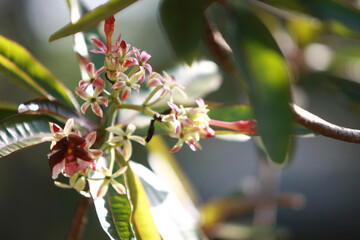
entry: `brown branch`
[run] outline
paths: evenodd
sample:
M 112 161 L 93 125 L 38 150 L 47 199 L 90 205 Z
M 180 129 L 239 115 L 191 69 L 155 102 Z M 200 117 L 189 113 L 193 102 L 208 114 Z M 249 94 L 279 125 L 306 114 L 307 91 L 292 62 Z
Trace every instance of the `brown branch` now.
M 295 119 L 296 122 L 317 133 L 324 136 L 343 141 L 347 142 L 356 143 L 360 143 L 360 130 L 352 129 L 343 127 L 330 123 L 311 113 L 292 103 L 292 107 Z
M 81 195 L 78 202 L 78 206 L 72 223 L 71 228 L 68 235 L 67 240 L 77 240 L 81 237 L 84 227 L 87 222 L 87 218 L 88 208 L 91 201 L 92 200 Z

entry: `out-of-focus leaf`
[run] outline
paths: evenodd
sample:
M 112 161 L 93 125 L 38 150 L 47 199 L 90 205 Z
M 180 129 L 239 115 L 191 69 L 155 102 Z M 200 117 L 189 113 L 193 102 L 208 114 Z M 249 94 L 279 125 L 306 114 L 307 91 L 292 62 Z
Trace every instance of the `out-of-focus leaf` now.
M 360 30 L 360 25 L 358 24 L 360 20 L 360 11 L 355 7 L 342 1 L 334 0 L 294 0 L 290 1 L 286 0 L 260 0 L 272 6 L 305 14 L 309 14 L 313 16 L 322 20 L 335 20 L 352 29 L 359 32 Z
M 150 211 L 150 204 L 147 197 L 142 183 L 137 176 L 135 176 L 133 172 L 129 166 L 126 172 L 127 180 L 129 188 L 131 202 L 133 206 L 133 219 L 135 230 L 139 239 L 146 240 L 146 239 L 153 240 L 162 239 L 159 234 Z
M 140 179 L 150 203 L 152 216 L 161 236 L 165 240 L 171 240 L 175 239 L 182 240 L 199 240 L 203 239 L 201 231 L 199 232 L 196 219 L 192 216 L 187 211 L 183 206 L 181 200 L 178 199 L 175 194 L 170 191 L 163 181 L 158 178 L 155 174 L 141 165 L 130 161 L 130 166 L 135 175 Z
M 54 119 L 47 116 L 41 115 L 19 114 L 5 119 L 0 122 L 0 158 L 8 155 L 14 152 L 30 146 L 38 144 L 44 142 L 44 137 L 48 137 L 52 135 L 49 126 L 49 121 L 54 122 Z
M 305 5 L 314 16 L 324 20 L 335 20 L 340 22 L 350 28 L 356 31 L 360 32 L 360 11 L 354 7 L 343 2 L 332 0 L 306 0 L 300 2 Z
M 69 118 L 74 118 L 75 123 L 83 127 L 88 128 L 95 125 L 80 115 L 73 109 L 59 101 L 52 101 L 45 98 L 32 99 L 34 100 L 27 101 L 19 105 L 18 110 L 19 113 L 32 112 L 40 112 L 43 114 L 48 115 L 56 119 L 61 122 L 65 123 Z
M 210 103 L 210 112 L 209 110 L 208 115 L 211 119 L 215 119 L 223 121 L 233 121 L 246 120 L 250 120 L 254 119 L 253 112 L 252 108 L 248 105 L 223 105 L 215 107 L 212 107 Z
M 92 11 L 86 14 L 82 17 L 75 23 L 70 23 L 65 26 L 51 35 L 49 39 L 50 42 L 70 35 L 93 28 L 102 21 L 108 18 L 127 7 L 138 0 L 109 0 L 108 2 L 99 6 Z
M 170 42 L 177 56 L 189 65 L 193 62 L 198 53 L 200 41 L 204 31 L 204 19 L 202 7 L 202 1 L 196 0 L 163 0 L 160 9 L 160 14 L 161 20 Z
M 197 202 L 197 196 L 194 189 L 189 180 L 175 159 L 174 155 L 170 154 L 169 149 L 166 143 L 162 137 L 156 134 L 146 146 L 149 152 L 149 163 L 157 175 L 161 176 L 167 183 L 177 195 L 181 200 L 184 203 L 191 206 L 193 202 Z
M 119 195 L 112 186 L 109 186 L 107 194 L 101 198 L 96 198 L 98 190 L 102 182 L 100 181 L 89 181 L 90 192 L 94 199 L 94 203 L 97 215 L 101 225 L 103 229 L 108 235 L 111 240 L 133 239 L 135 236 L 131 223 L 131 216 L 132 214 L 131 205 L 128 194 Z M 125 175 L 121 175 L 114 180 L 126 186 L 125 181 Z M 95 172 L 92 177 L 95 178 L 102 178 L 103 176 L 100 172 Z M 102 163 L 106 162 L 104 157 L 102 157 L 97 161 Z M 115 164 L 114 172 L 118 170 L 117 164 Z
M 32 54 L 19 44 L 0 35 L 0 71 L 7 75 L 10 79 L 19 84 L 34 92 L 35 94 L 49 98 L 53 97 L 64 102 L 76 105 L 77 104 L 75 99 L 71 92 L 57 79 L 39 62 L 32 56 Z
M 292 126 L 291 121 L 292 115 L 289 103 L 291 101 L 289 73 L 284 59 L 275 41 L 269 31 L 259 19 L 250 11 L 245 8 L 236 5 L 233 9 L 226 8 L 218 5 L 211 7 L 218 27 L 233 51 L 236 66 L 241 75 L 245 80 L 247 84 L 251 103 L 253 107 L 254 116 L 257 121 L 257 126 L 266 150 L 271 160 L 279 164 L 283 164 L 287 159 L 287 154 L 291 147 L 291 139 L 290 135 Z
M 6 118 L 16 114 L 18 113 L 17 110 L 17 106 L 15 104 L 11 103 L 0 102 L 0 121 Z

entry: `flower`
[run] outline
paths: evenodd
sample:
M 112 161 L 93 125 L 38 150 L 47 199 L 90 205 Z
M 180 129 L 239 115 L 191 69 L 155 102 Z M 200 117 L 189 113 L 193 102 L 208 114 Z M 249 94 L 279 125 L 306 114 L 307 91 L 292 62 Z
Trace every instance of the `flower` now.
M 129 160 L 132 154 L 132 147 L 131 140 L 139 143 L 143 145 L 147 144 L 146 143 L 144 138 L 140 136 L 136 136 L 132 135 L 134 132 L 136 128 L 136 126 L 132 124 L 129 124 L 125 132 L 120 128 L 114 126 L 106 128 L 106 130 L 119 136 L 112 137 L 108 142 L 109 144 L 123 146 L 122 155 L 123 153 L 123 158 L 127 161 Z
M 85 90 L 86 88 L 96 80 L 99 81 L 103 81 L 102 79 L 98 79 L 101 73 L 105 71 L 105 68 L 103 67 L 96 71 L 95 67 L 93 63 L 88 63 L 86 66 L 86 70 L 88 74 L 89 78 L 89 79 L 80 80 L 79 85 L 80 88 Z
M 88 94 L 85 90 L 78 87 L 75 90 L 78 96 L 82 98 L 82 99 L 86 101 L 81 107 L 81 110 L 84 115 L 86 111 L 90 105 L 92 109 L 95 114 L 100 117 L 103 117 L 103 112 L 100 106 L 101 103 L 107 107 L 108 105 L 108 101 L 105 97 L 99 96 L 102 91 L 104 90 L 105 86 L 105 84 L 103 80 L 99 78 L 98 78 L 92 83 L 95 88 L 93 95 Z
M 55 144 L 50 151 L 48 155 L 50 167 L 53 179 L 57 178 L 60 172 L 70 176 L 79 171 L 84 170 L 90 167 L 94 170 L 96 169 L 95 159 L 94 156 L 96 155 L 97 157 L 102 154 L 101 150 L 95 150 L 96 154 L 89 149 L 94 141 L 92 138 L 94 137 L 94 134 L 92 133 L 84 138 L 76 134 L 71 133 L 64 137 Z
M 121 100 L 124 101 L 129 97 L 131 93 L 131 89 L 135 89 L 138 93 L 140 89 L 140 85 L 137 83 L 145 73 L 144 69 L 141 67 L 139 71 L 131 76 L 129 80 L 129 76 L 123 73 L 119 73 L 118 81 L 111 87 L 114 89 L 122 89 L 122 91 Z
M 146 62 L 151 58 L 151 55 L 149 54 L 145 51 L 142 51 L 140 54 L 140 49 L 133 47 L 134 54 L 139 64 L 139 66 L 142 66 L 147 69 L 150 74 L 152 73 L 152 69 L 151 65 Z
M 184 108 L 181 104 L 179 108 L 176 104 L 171 102 L 167 102 L 171 109 L 170 113 L 162 117 L 162 121 L 167 123 L 170 128 L 169 136 L 174 138 L 178 138 L 178 141 L 170 151 L 172 152 L 176 152 L 181 149 L 184 143 L 188 144 L 191 150 L 196 151 L 199 147 L 201 150 L 201 146 L 199 143 L 200 138 L 207 138 L 215 136 L 214 129 L 210 128 L 209 123 L 210 119 L 207 114 L 208 111 L 207 106 L 201 98 L 196 101 L 199 107 L 194 107 Z
M 163 86 L 163 90 L 160 97 L 163 97 L 165 94 L 170 93 L 170 99 L 172 102 L 172 89 L 176 89 L 185 97 L 187 97 L 185 92 L 182 90 L 186 89 L 176 81 L 174 77 L 169 75 L 164 71 L 163 70 L 163 75 L 162 77 L 159 73 L 153 72 L 149 75 L 148 81 L 146 86 L 149 87 Z
M 126 190 L 124 186 L 120 183 L 115 180 L 115 178 L 116 178 L 123 174 L 127 170 L 127 166 L 121 168 L 113 174 L 111 175 L 110 171 L 109 170 L 105 168 L 101 168 L 100 171 L 105 177 L 104 176 L 103 182 L 100 187 L 97 193 L 97 197 L 100 198 L 104 196 L 107 192 L 108 190 L 109 184 L 111 184 L 118 194 L 125 194 L 126 192 Z

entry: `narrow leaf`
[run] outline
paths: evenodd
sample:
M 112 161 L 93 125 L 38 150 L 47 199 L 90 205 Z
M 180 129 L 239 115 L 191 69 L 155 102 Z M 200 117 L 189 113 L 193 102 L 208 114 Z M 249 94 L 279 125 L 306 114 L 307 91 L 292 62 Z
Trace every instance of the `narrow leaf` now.
M 161 20 L 170 42 L 177 56 L 191 66 L 191 64 L 198 53 L 199 43 L 204 31 L 204 19 L 201 1 L 195 0 L 163 0 L 160 9 L 160 14 Z
M 147 240 L 145 239 L 154 240 L 158 240 L 162 239 L 160 236 L 150 211 L 150 204 L 148 200 L 142 183 L 137 176 L 135 176 L 133 172 L 129 166 L 126 172 L 130 194 L 131 201 L 133 205 L 133 220 L 137 235 L 138 235 L 138 239 Z
M 51 133 L 48 122 L 50 121 L 54 122 L 54 119 L 47 116 L 41 115 L 19 114 L 12 117 L 7 118 L 0 122 L 0 158 L 27 147 L 38 144 L 44 142 L 43 138 L 51 136 Z
M 48 98 L 52 97 L 65 102 L 72 104 L 72 103 L 76 104 L 72 93 L 39 62 L 34 57 L 32 54 L 19 44 L 0 35 L 0 70 L 13 81 L 26 87 L 31 90 L 36 94 L 40 96 L 44 96 Z
M 17 106 L 15 104 L 11 103 L 0 102 L 0 121 L 6 118 L 16 114 L 18 113 L 17 110 Z
M 131 169 L 140 180 L 145 190 L 151 206 L 151 212 L 156 225 L 162 238 L 166 240 L 171 239 L 185 240 L 192 239 L 203 239 L 201 233 L 198 229 L 197 222 L 199 221 L 191 213 L 198 215 L 197 211 L 194 208 L 194 212 L 188 212 L 186 208 L 184 208 L 183 202 L 177 198 L 175 194 L 170 191 L 163 180 L 159 179 L 154 173 L 141 165 L 133 162 L 130 162 Z
M 98 190 L 102 182 L 100 181 L 89 181 L 90 191 L 94 199 L 94 203 L 97 215 L 99 219 L 101 225 L 103 229 L 108 235 L 110 239 L 114 240 L 127 239 L 131 239 L 135 237 L 135 235 L 132 229 L 131 222 L 132 207 L 127 194 L 120 195 L 116 191 L 112 186 L 109 186 L 107 193 L 104 197 L 96 198 Z M 124 175 L 120 175 L 119 177 L 114 180 L 126 186 L 125 181 Z M 95 174 L 91 177 L 98 178 L 104 177 L 99 172 L 95 172 Z M 105 162 L 105 158 L 101 157 L 97 162 Z M 115 164 L 114 172 L 119 169 Z
M 291 121 L 292 115 L 289 103 L 291 101 L 290 92 L 290 84 L 288 68 L 278 47 L 271 34 L 262 22 L 250 11 L 245 8 L 238 6 L 234 6 L 234 10 L 219 6 L 212 8 L 216 15 L 215 19 L 219 29 L 232 49 L 235 60 L 236 67 L 244 79 L 248 87 L 250 99 L 253 109 L 258 129 L 266 150 L 272 160 L 279 164 L 283 164 L 286 160 L 287 154 L 291 146 Z
M 76 124 L 80 125 L 82 127 L 88 128 L 95 127 L 93 123 L 76 112 L 75 110 L 59 101 L 52 101 L 48 99 L 44 98 L 37 98 L 39 99 L 34 99 L 23 103 L 19 105 L 18 110 L 19 113 L 32 112 L 36 112 L 51 116 L 61 122 L 65 123 L 69 118 L 73 118 Z
M 86 14 L 82 17 L 75 23 L 70 23 L 65 26 L 50 36 L 49 40 L 50 42 L 70 35 L 90 29 L 98 24 L 102 21 L 106 19 L 127 7 L 138 0 L 109 0 L 107 3 L 103 4 L 96 8 L 92 11 Z

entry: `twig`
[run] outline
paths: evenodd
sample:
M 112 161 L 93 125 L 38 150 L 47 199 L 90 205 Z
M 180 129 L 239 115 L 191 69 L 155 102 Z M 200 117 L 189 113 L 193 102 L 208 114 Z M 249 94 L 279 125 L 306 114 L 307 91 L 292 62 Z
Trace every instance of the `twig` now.
M 317 133 L 324 136 L 343 141 L 347 142 L 356 143 L 360 143 L 360 130 L 347 128 L 343 127 L 330 123 L 319 117 L 309 112 L 294 104 L 292 104 L 292 107 L 295 119 L 296 122 Z
M 83 196 L 80 196 L 78 203 L 77 209 L 68 235 L 67 240 L 79 240 L 82 234 L 84 227 L 87 222 L 87 218 L 88 208 L 91 201 L 91 199 Z

